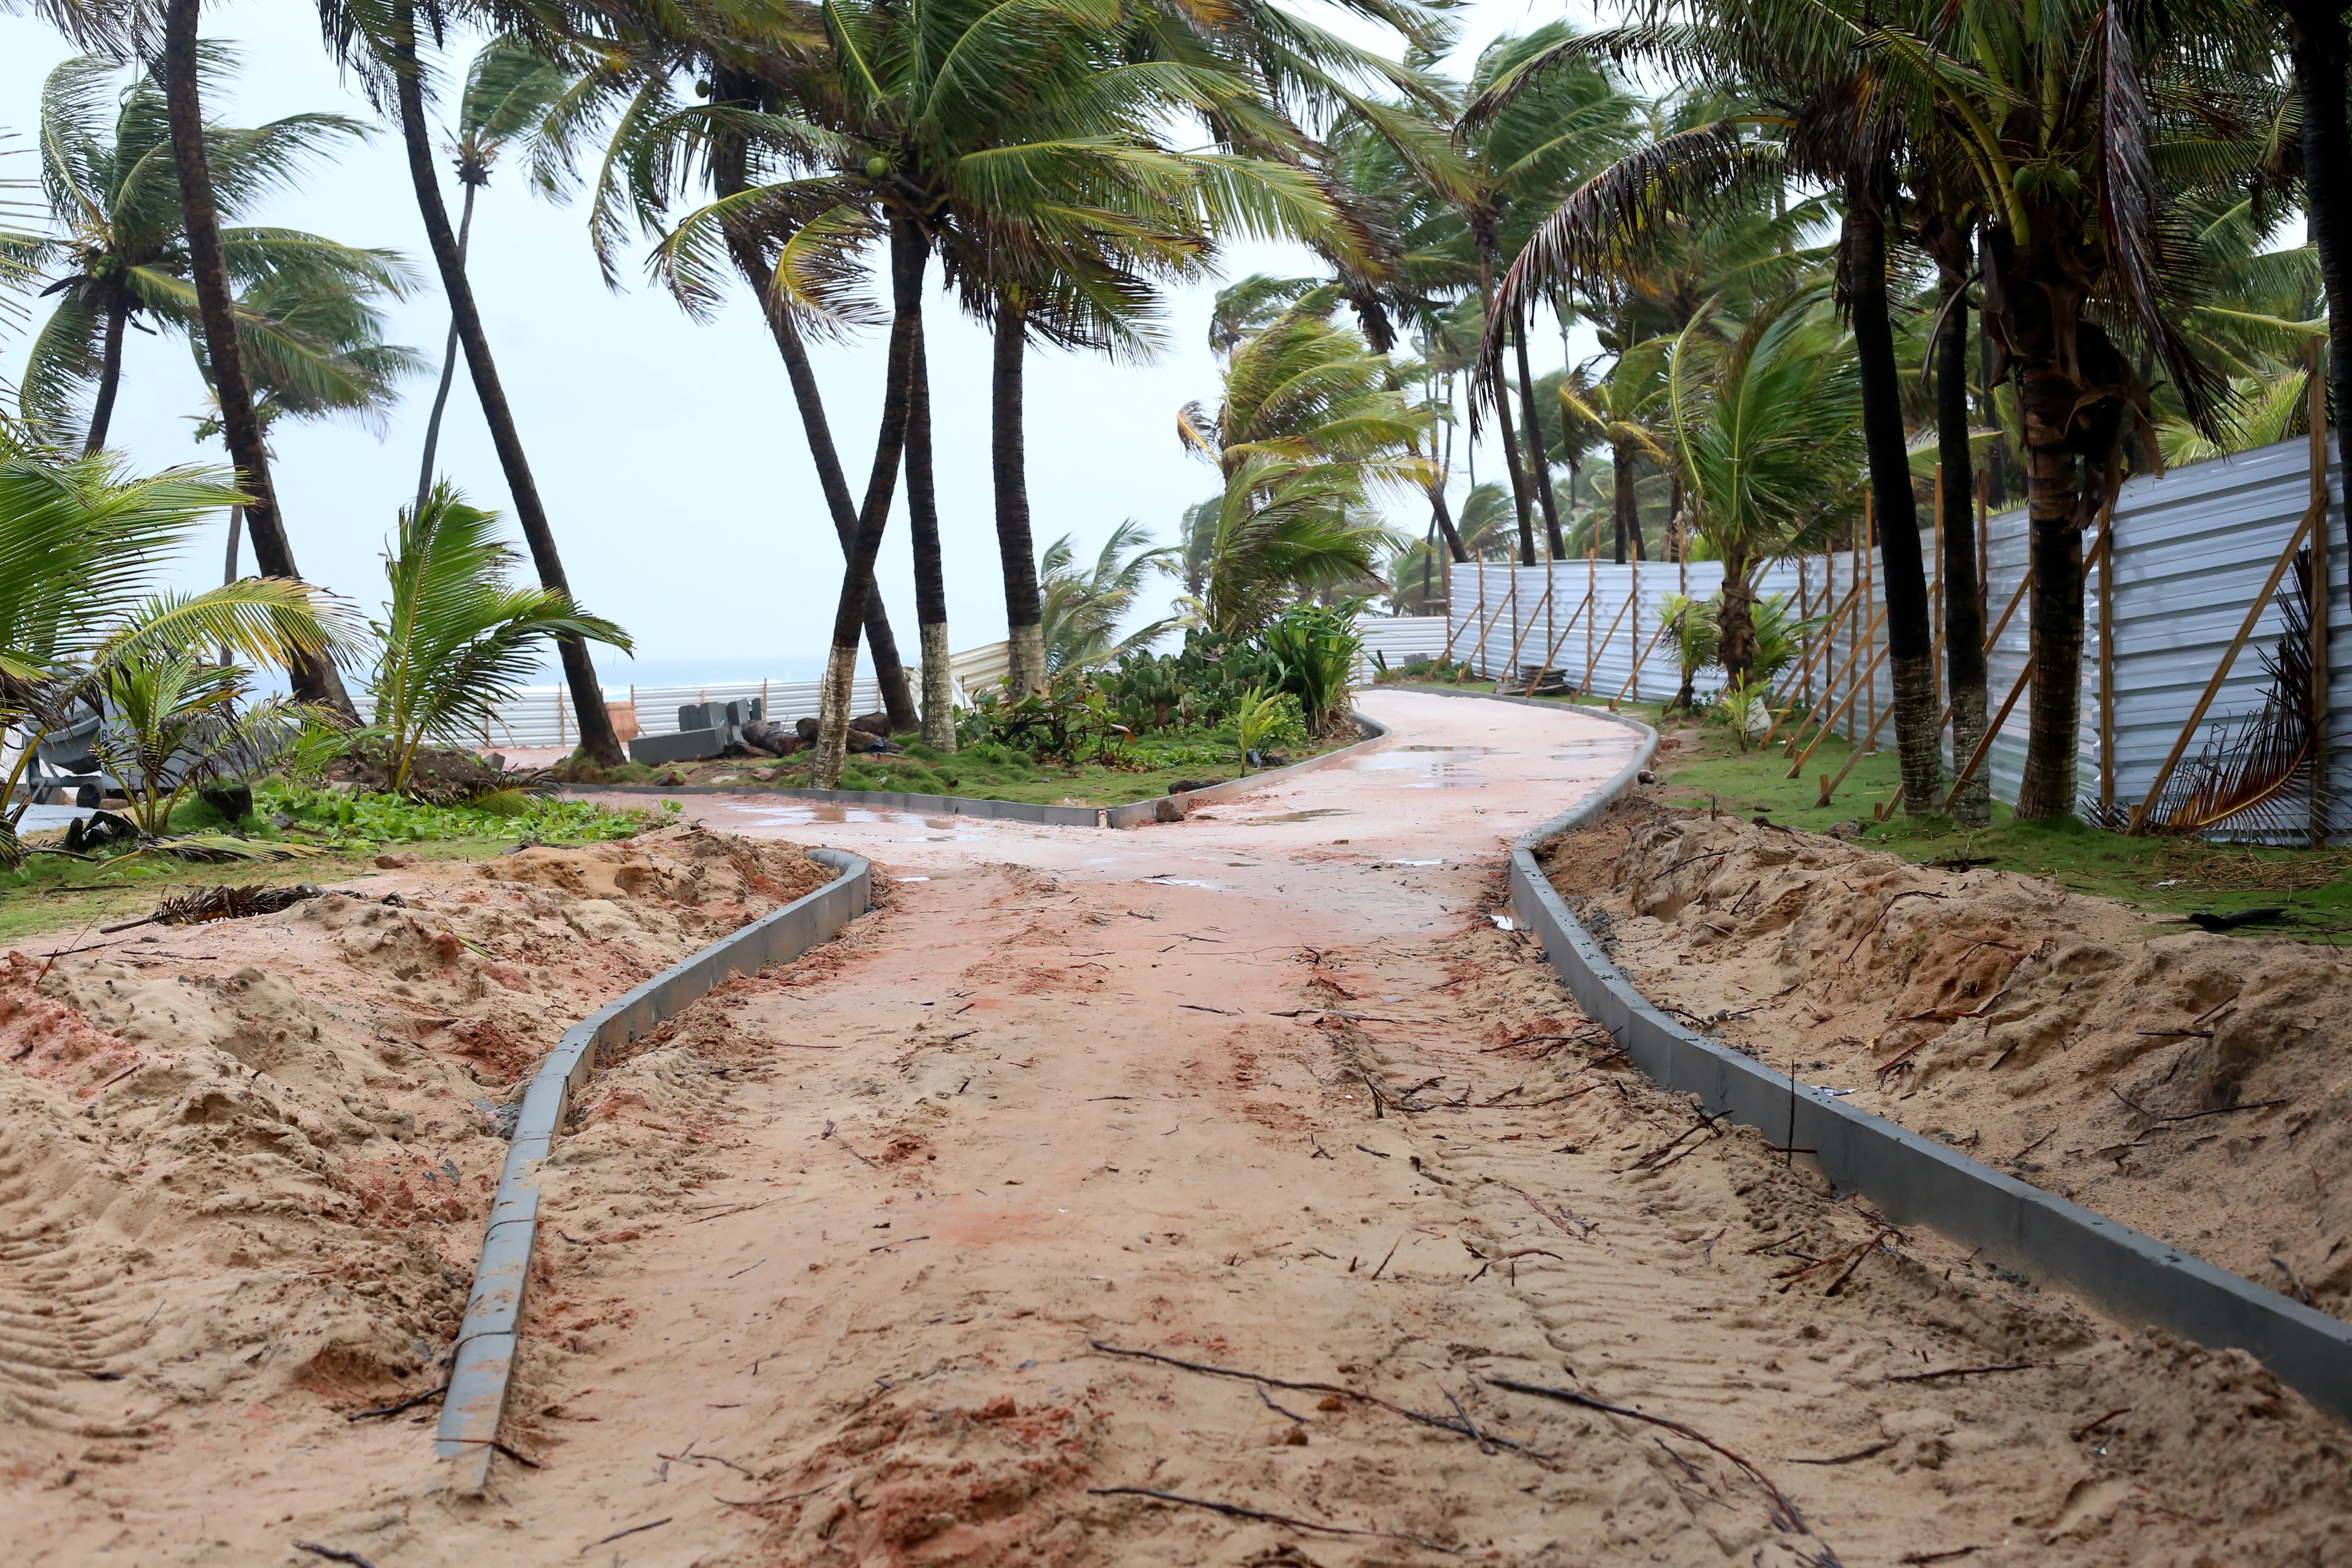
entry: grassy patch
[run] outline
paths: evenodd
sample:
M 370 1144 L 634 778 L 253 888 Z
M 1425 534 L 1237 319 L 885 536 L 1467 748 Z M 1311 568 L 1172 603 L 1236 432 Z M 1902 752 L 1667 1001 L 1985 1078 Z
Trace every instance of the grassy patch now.
M 146 915 L 165 895 L 193 886 L 335 882 L 375 874 L 372 858 L 388 845 L 425 860 L 478 860 L 495 857 L 522 841 L 567 846 L 629 837 L 647 824 L 650 813 L 608 811 L 589 803 L 530 798 L 515 810 L 431 807 L 379 795 L 296 790 L 268 782 L 256 788 L 257 815 L 239 825 L 226 822 L 209 807 L 192 800 L 174 813 L 172 826 L 176 833 L 227 833 L 262 851 L 276 843 L 314 851 L 291 859 L 194 863 L 150 852 L 103 853 L 94 860 L 36 852 L 19 870 L 0 869 L 0 944 L 45 932 L 66 932 L 78 943 L 93 939 L 98 928 Z M 36 834 L 28 842 L 37 847 L 55 843 L 58 834 Z
M 1875 819 L 1877 808 L 1893 809 L 1899 792 L 1899 762 L 1891 745 L 1856 759 L 1828 806 L 1819 804 L 1822 780 L 1838 776 L 1853 756 L 1853 746 L 1834 735 L 1823 740 L 1791 779 L 1791 759 L 1776 742 L 1771 750 L 1741 752 L 1729 725 L 1664 717 L 1660 704 L 1624 702 L 1618 710 L 1657 727 L 1673 744 L 1654 763 L 1665 801 L 1686 808 L 1721 810 L 1818 833 L 1849 821 L 1861 825 L 1855 841 L 1918 862 L 1972 860 L 1998 869 L 2050 879 L 2072 891 L 2110 899 L 2157 915 L 2285 906 L 2295 918 L 2292 923 L 2248 928 L 2244 933 L 2344 943 L 2352 940 L 2352 849 L 2307 850 L 2215 844 L 2193 838 L 2127 837 L 2073 819 L 2018 822 L 2008 807 L 1995 803 L 1989 828 L 1965 831 L 1946 817 Z
M 1163 795 L 1176 783 L 1222 782 L 1242 776 L 1234 743 L 1210 731 L 1166 742 L 1145 739 L 1115 763 L 1089 763 L 1076 766 L 1037 762 L 1006 747 L 983 744 L 946 754 L 917 742 L 897 755 L 852 755 L 839 781 L 838 788 L 1093 806 L 1114 805 Z M 658 775 L 665 781 L 739 788 L 807 787 L 811 767 L 805 756 L 780 760 L 727 759 L 680 764 Z M 1285 753 L 1291 763 L 1337 747 Z

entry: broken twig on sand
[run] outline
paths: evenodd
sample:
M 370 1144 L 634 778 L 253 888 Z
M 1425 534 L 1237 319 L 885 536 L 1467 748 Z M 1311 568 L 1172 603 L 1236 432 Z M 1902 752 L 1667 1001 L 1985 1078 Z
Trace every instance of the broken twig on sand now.
M 1413 1421 L 1477 1441 L 1477 1431 L 1445 1417 L 1418 1411 L 1341 1385 L 1320 1382 L 1292 1380 L 1180 1359 L 1154 1352 L 1120 1347 L 1097 1340 L 1089 1340 L 1091 1347 L 1103 1353 L 1153 1362 L 1201 1373 L 1247 1381 L 1262 1385 L 1301 1392 L 1318 1392 L 1373 1405 Z M 1530 1454 L 1531 1458 L 1540 1458 L 1514 1441 L 1486 1433 L 1485 1442 Z
M 1275 1523 L 1329 1535 L 1394 1540 L 1454 1555 L 1461 1555 L 1463 1550 L 1400 1532 L 1327 1525 L 1289 1516 L 1211 1500 L 1193 1498 L 1153 1489 L 1130 1487 L 1088 1488 L 1090 1496 L 1134 1496 L 1203 1509 L 1232 1517 Z

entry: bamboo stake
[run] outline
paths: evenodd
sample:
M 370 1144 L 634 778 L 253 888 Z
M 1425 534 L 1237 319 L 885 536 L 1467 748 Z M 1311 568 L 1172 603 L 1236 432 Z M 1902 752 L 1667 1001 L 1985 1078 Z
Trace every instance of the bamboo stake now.
M 1799 559 L 1800 575 L 1801 620 L 1810 620 L 1813 612 L 1809 578 L 1809 560 L 1801 554 Z M 1811 699 L 1811 667 L 1814 641 L 1809 637 L 1801 667 L 1800 677 L 1802 683 L 1804 700 L 1809 706 Z M 1775 730 L 1780 721 L 1776 718 Z M 1769 745 L 1769 733 L 1765 744 Z
M 1843 784 L 1864 752 L 1864 748 L 1858 746 L 1850 754 L 1844 764 L 1833 779 L 1823 775 L 1817 805 L 1823 807 L 1830 805 L 1835 792 Z M 1891 705 L 1873 722 L 1868 737 L 1868 747 L 1874 753 L 1877 737 L 1884 726 L 1894 715 L 1895 709 Z M 1934 635 L 1931 656 L 1940 660 L 1943 644 L 1943 633 L 1940 626 Z
M 1633 602 L 1630 595 L 1621 603 L 1620 607 L 1608 631 L 1601 638 L 1601 645 L 1605 647 L 1607 641 L 1612 637 L 1619 623 L 1623 620 L 1627 611 L 1632 605 Z M 1589 631 L 1591 623 L 1587 623 Z M 1591 673 L 1588 667 L 1588 680 Z M 1594 619 L 1597 623 L 1597 612 Z
M 1597 602 L 1595 614 L 1587 623 L 1587 640 L 1586 659 L 1578 685 L 1579 693 L 1589 693 L 1592 684 L 1594 659 L 1592 627 L 1597 619 Z M 1597 527 L 1588 533 L 1588 595 L 1597 595 Z
M 1988 724 L 1966 765 L 1960 770 L 1945 802 L 1944 812 L 1948 816 L 1960 791 L 1969 781 L 1990 753 L 1991 746 L 2029 683 L 2032 667 L 2030 656 L 1998 712 Z M 2104 567 L 2109 552 L 2112 502 L 2103 506 L 2098 530 L 2084 564 Z M 2013 611 L 2032 579 L 2031 564 L 2010 607 Z M 1998 627 L 1988 642 L 1988 650 L 1999 636 Z M 2001 623 L 2004 627 L 2010 616 L 2005 612 Z
M 1537 676 L 1530 679 L 1524 695 L 1532 696 L 1544 670 L 1552 668 L 1551 661 L 1557 655 L 1560 646 L 1593 601 L 1590 591 L 1567 625 L 1559 628 L 1557 636 L 1547 650 L 1544 662 L 1538 668 Z
M 1643 653 L 1636 646 L 1639 640 L 1638 632 L 1639 615 L 1637 610 L 1628 626 L 1629 647 L 1634 647 L 1632 679 L 1632 685 L 1635 701 L 1640 701 L 1639 682 Z M 1631 603 L 1639 605 L 1639 573 L 1640 558 L 1638 553 L 1630 564 L 1631 575 Z M 1611 707 L 1614 711 L 1617 700 L 1622 699 L 1623 691 L 1621 688 L 1619 699 L 1612 700 Z
M 1500 620 L 1507 601 L 1497 601 L 1493 616 L 1480 626 L 1475 651 L 1475 657 L 1483 662 L 1486 643 L 1494 627 Z M 1458 687 L 1467 676 L 1470 665 L 1466 657 L 1453 683 Z
M 1878 643 L 1875 636 L 1879 622 L 1874 619 L 1865 635 L 1873 654 L 1869 666 L 1863 673 L 1862 679 L 1850 688 L 1845 698 L 1816 733 L 1812 742 L 1792 765 L 1786 778 L 1799 778 L 1804 766 L 1822 742 L 1832 732 L 1837 722 L 1847 716 L 1855 706 L 1862 693 L 1864 684 L 1874 680 L 1878 668 L 1885 656 L 1886 648 Z M 1861 649 L 1858 646 L 1854 657 L 1858 660 Z M 1856 742 L 1856 751 L 1861 751 L 1862 742 Z
M 1804 681 L 1803 710 L 1807 716 L 1803 723 L 1810 723 L 1817 701 L 1811 694 L 1813 660 L 1817 652 L 1822 656 L 1824 679 L 1834 666 L 1834 640 L 1837 628 L 1853 609 L 1856 601 L 1856 591 L 1850 588 L 1846 597 L 1824 624 L 1817 642 L 1809 643 L 1801 669 Z M 1777 719 L 1758 749 L 1767 749 L 1790 713 L 1798 711 L 1798 704 L 1792 701 Z M 1832 588 L 1834 584 L 1825 586 L 1825 597 Z
M 1455 641 L 1459 634 L 1459 628 L 1454 625 L 1452 615 L 1452 605 L 1449 590 L 1446 605 L 1448 626 L 1448 636 L 1439 663 L 1450 662 Z M 1478 587 L 1479 596 L 1477 606 L 1472 617 L 1463 623 L 1465 626 L 1475 620 L 1484 608 L 1483 582 L 1483 557 L 1479 562 Z
M 2115 802 L 2116 777 L 2115 758 L 2115 646 L 2112 553 L 2098 567 L 2097 594 L 2100 640 L 2098 664 L 2099 678 L 2098 721 L 2101 826 L 2109 826 Z
M 2315 517 L 2324 515 L 2324 505 L 2316 511 L 2307 509 L 2260 591 L 2250 606 L 2245 618 L 2145 795 L 2133 808 L 2126 831 L 2131 835 L 2138 834 L 2220 689 L 2313 527 Z
M 1852 674 L 1853 665 L 1860 660 L 1863 643 L 1860 630 L 1863 609 L 1859 584 L 1849 588 L 1847 599 L 1836 620 L 1843 621 L 1848 630 L 1848 652 L 1843 671 L 1838 666 L 1834 640 L 1824 647 L 1823 688 L 1820 698 L 1807 709 L 1784 745 L 1784 752 L 1793 752 L 1808 726 L 1823 721 L 1836 703 L 1840 681 Z
M 1638 679 L 1638 659 L 1635 672 L 1611 700 L 1609 705 L 1612 710 L 1615 710 L 1617 704 L 1626 696 L 1628 688 L 1634 688 L 1635 701 L 1641 700 L 1635 683 Z M 1647 646 L 1648 649 L 1654 649 L 1671 623 L 1665 618 L 1662 617 L 1659 626 Z M 1638 625 L 1633 629 L 1633 635 L 1638 636 Z
M 1506 672 L 1514 671 L 1518 668 L 1518 656 L 1522 649 L 1527 634 L 1533 629 L 1535 616 L 1531 614 L 1525 626 L 1520 627 L 1506 666 Z M 1537 609 L 1540 611 L 1548 608 L 1551 595 L 1551 588 L 1549 582 Z M 1496 676 L 1496 687 L 1499 691 L 1505 680 L 1516 677 L 1506 673 Z
M 2329 805 L 2333 788 L 2330 730 L 2332 716 L 2329 658 L 2329 617 L 2332 596 L 2328 561 L 2326 408 L 2325 384 L 2320 376 L 2318 350 L 2315 345 L 2308 382 L 2311 507 L 2315 519 L 2311 539 L 2313 592 L 2309 617 L 2311 642 L 2313 760 L 2308 834 L 2311 848 L 2325 848 L 2329 836 Z
M 1866 574 L 1873 599 L 1876 598 L 1874 504 L 1873 493 L 1865 490 L 1861 552 L 1862 571 Z M 1877 708 L 1874 675 L 1879 660 L 1874 657 L 1870 668 L 1874 673 L 1868 687 L 1867 704 L 1871 723 L 1871 733 L 1874 735 L 1876 729 Z M 1874 639 L 1878 622 L 1874 620 L 1871 635 Z

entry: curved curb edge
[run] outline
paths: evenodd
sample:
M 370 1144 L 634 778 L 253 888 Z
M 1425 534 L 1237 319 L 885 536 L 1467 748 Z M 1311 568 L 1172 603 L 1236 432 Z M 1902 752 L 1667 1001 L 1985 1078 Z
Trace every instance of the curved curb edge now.
M 882 809 L 1016 821 L 1050 826 L 1126 828 L 1158 821 L 1161 803 L 1174 798 L 1189 806 L 1242 797 L 1289 775 L 1333 764 L 1356 754 L 1363 746 L 1388 736 L 1389 729 L 1360 712 L 1350 713 L 1363 735 L 1358 742 L 1291 764 L 1175 795 L 1153 797 L 1110 806 L 1078 806 L 896 792 L 829 790 L 812 788 L 732 788 L 721 785 L 580 784 L 564 786 L 564 795 L 614 794 L 725 795 L 753 800 L 782 798 Z
M 625 994 L 566 1031 L 536 1072 L 526 1092 L 496 1193 L 460 1330 L 435 1440 L 436 1458 L 450 1463 L 446 1484 L 461 1493 L 478 1493 L 486 1485 L 520 1343 L 520 1321 L 539 1214 L 540 1164 L 548 1155 L 575 1093 L 593 1073 L 602 1044 L 634 1040 L 731 977 L 795 958 L 833 936 L 870 906 L 871 862 L 843 851 L 813 847 L 807 854 L 841 873 L 834 880 L 719 940 Z
M 1657 752 L 1658 733 L 1645 723 L 1608 710 L 1533 699 L 1447 690 L 1444 694 L 1579 711 L 1631 728 L 1644 737 L 1633 760 L 1597 791 L 1513 844 L 1508 884 L 1514 910 L 1540 944 L 1546 961 L 1588 1016 L 1604 1026 L 1639 1069 L 1664 1088 L 1696 1095 L 1704 1107 L 1810 1152 L 1834 1188 L 1862 1192 L 1897 1223 L 1926 1225 L 2018 1272 L 2063 1286 L 2125 1321 L 2153 1327 L 2209 1347 L 2242 1349 L 2316 1406 L 2340 1421 L 2352 1422 L 2352 1326 L 2137 1231 L 2113 1219 L 2000 1173 L 1935 1140 L 1856 1108 L 1675 1022 L 1645 999 L 1570 912 L 1534 858 L 1538 846 L 1594 821 L 1630 788 Z

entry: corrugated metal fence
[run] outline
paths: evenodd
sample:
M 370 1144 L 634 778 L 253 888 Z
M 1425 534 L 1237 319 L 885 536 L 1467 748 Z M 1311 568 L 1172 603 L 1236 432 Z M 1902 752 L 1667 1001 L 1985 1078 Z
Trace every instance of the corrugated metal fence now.
M 2098 815 L 2104 793 L 2126 811 L 2147 793 L 2305 513 L 2310 500 L 2308 444 L 2300 438 L 2127 482 L 2112 516 L 2113 581 L 2103 602 L 2100 568 L 2087 573 L 2078 796 L 2084 816 Z M 1528 569 L 1475 563 L 1454 568 L 1448 619 L 1452 653 L 1483 676 L 1524 683 L 1544 667 L 1599 699 L 1659 700 L 1673 696 L 1679 676 L 1670 640 L 1661 635 L 1664 600 L 1678 591 L 1706 601 L 1719 589 L 1721 567 L 1713 562 L 1627 563 L 1564 561 Z M 1759 575 L 1759 594 L 1784 593 L 1809 616 L 1838 617 L 1825 650 L 1781 677 L 1778 696 L 1815 699 L 1835 687 L 1833 730 L 1848 738 L 1892 744 L 1892 678 L 1884 661 L 1883 600 L 1872 556 L 1841 552 L 1771 563 Z M 2328 550 L 2333 820 L 2340 836 L 2352 823 L 2352 619 L 2340 464 L 2331 462 Z M 2193 759 L 2218 727 L 2260 712 L 2270 687 L 2262 655 L 2276 646 L 2284 627 L 2276 603 L 2267 605 L 2187 751 Z M 2021 508 L 1990 517 L 1982 532 L 1988 630 L 1999 621 L 2024 578 L 2028 554 L 2027 516 Z M 1987 757 L 1995 797 L 2013 804 L 2022 773 L 2030 697 L 2021 696 Z M 2025 668 L 2032 631 L 2021 601 L 1990 653 L 1990 705 L 1996 713 Z M 2101 752 L 2102 637 L 2111 637 L 2113 764 Z M 1940 550 L 1929 531 L 1921 542 L 1940 605 Z M 1720 670 L 1706 670 L 1695 686 L 1703 698 L 1720 688 Z

